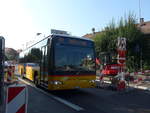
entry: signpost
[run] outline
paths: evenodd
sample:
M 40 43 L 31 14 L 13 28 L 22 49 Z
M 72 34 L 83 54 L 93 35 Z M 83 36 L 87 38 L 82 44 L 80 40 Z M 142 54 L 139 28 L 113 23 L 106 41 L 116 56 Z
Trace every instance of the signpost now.
M 118 37 L 117 49 L 118 53 L 118 64 L 120 64 L 121 68 L 120 72 L 121 74 L 121 79 L 124 80 L 124 70 L 126 59 L 126 38 L 122 37 Z
M 51 30 L 51 34 L 60 34 L 69 35 L 67 32 L 67 31 L 60 30 L 52 29 Z
M 1 35 L 0 37 L 0 113 L 3 113 L 4 111 L 4 58 L 5 54 L 4 56 L 5 46 L 5 40 Z
M 0 113 L 27 113 L 27 106 L 28 94 L 26 85 L 17 84 L 15 85 L 9 84 L 6 88 L 6 85 L 4 89 L 4 64 L 5 48 L 5 40 L 1 35 L 0 38 Z
M 27 109 L 28 97 L 28 93 L 27 86 L 22 84 L 15 84 L 17 85 L 13 84 L 15 85 L 10 85 L 7 87 L 6 100 L 6 112 L 4 113 L 27 113 Z

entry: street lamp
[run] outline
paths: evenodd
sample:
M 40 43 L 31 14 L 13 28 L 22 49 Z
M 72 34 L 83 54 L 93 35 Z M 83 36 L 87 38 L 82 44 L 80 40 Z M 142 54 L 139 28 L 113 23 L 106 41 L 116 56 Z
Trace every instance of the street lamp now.
M 141 1 L 139 0 L 139 22 L 141 18 Z
M 41 35 L 43 33 L 36 33 L 37 36 Z

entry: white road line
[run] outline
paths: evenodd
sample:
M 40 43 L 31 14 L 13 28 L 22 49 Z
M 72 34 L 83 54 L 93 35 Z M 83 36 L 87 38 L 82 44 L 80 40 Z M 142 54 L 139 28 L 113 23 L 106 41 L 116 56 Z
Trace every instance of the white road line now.
M 77 111 L 81 111 L 85 109 L 81 107 L 70 102 L 58 97 L 51 94 L 47 93 L 40 89 L 36 87 L 34 87 L 36 86 L 18 77 L 18 79 L 26 84 L 31 86 L 32 87 L 33 87 L 37 90 L 43 93 L 48 96 L 50 96 L 54 99 L 68 106 Z

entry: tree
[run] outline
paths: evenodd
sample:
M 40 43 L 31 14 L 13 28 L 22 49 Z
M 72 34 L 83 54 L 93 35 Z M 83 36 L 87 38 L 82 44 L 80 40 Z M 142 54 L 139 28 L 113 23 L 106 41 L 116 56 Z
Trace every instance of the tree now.
M 117 24 L 113 21 L 100 33 L 95 36 L 94 39 L 96 47 L 96 52 L 98 56 L 99 56 L 101 52 L 111 52 L 117 54 L 117 50 L 116 52 L 117 46 L 116 48 L 117 38 L 120 37 L 126 37 L 127 41 L 127 59 L 126 64 L 129 70 L 138 70 L 140 67 L 140 56 L 139 58 L 140 51 L 141 50 L 143 46 L 142 43 L 142 34 L 138 28 L 137 27 L 137 23 L 136 18 L 133 14 L 129 14 L 129 15 L 127 18 L 126 15 L 123 19 L 123 16 Z M 138 47 L 136 48 L 136 45 Z M 139 50 L 140 49 L 136 49 L 139 48 L 141 49 Z
M 19 59 L 19 62 L 24 63 L 39 63 L 41 58 L 42 53 L 41 53 L 40 49 L 36 48 L 32 48 L 30 52 L 22 58 Z
M 17 60 L 18 56 L 18 55 L 17 51 L 12 48 L 5 48 L 5 57 L 6 59 L 4 60 Z

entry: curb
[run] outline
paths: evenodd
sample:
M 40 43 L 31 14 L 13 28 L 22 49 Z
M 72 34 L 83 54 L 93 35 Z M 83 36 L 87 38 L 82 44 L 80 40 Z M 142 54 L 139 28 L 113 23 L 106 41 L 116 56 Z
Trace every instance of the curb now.
M 140 89 L 150 91 L 150 87 L 141 86 L 135 85 L 130 84 L 129 87 L 137 89 Z M 102 82 L 110 84 L 112 82 L 108 81 L 104 81 Z M 98 82 L 101 80 L 96 80 Z
M 129 85 L 129 86 L 134 88 L 139 89 L 150 91 L 150 88 L 148 87 L 143 86 L 139 86 L 135 85 L 136 86 L 132 85 Z

